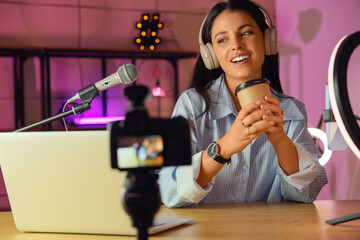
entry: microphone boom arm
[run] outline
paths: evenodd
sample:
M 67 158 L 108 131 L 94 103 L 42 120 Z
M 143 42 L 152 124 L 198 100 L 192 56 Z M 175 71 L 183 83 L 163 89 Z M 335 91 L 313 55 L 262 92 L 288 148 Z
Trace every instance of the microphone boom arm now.
M 74 114 L 77 115 L 86 111 L 90 109 L 92 100 L 97 96 L 101 94 L 99 92 L 97 89 L 94 84 L 92 84 L 80 90 L 78 93 L 82 102 L 81 104 L 76 105 L 72 107 L 72 109 L 54 116 L 48 118 L 29 125 L 14 131 L 12 132 L 21 132 L 35 128 L 65 117 L 69 116 Z

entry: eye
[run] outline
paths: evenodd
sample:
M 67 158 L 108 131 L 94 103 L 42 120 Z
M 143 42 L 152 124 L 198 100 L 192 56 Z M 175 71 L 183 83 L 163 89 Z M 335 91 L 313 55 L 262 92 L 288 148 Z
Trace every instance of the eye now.
M 225 38 L 221 38 L 217 40 L 217 43 L 221 43 L 226 42 L 226 39 Z
M 242 32 L 241 35 L 242 36 L 247 36 L 253 34 L 253 32 L 251 31 L 244 31 L 246 32 Z

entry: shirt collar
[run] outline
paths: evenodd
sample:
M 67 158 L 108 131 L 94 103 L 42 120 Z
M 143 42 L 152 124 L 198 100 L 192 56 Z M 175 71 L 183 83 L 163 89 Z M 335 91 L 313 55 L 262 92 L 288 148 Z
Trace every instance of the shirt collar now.
M 238 113 L 234 103 L 228 90 L 224 78 L 223 73 L 220 77 L 214 80 L 212 84 L 208 90 L 210 98 L 211 103 L 211 107 L 209 112 L 209 116 L 210 120 L 215 120 L 223 118 L 231 114 L 237 117 Z M 299 101 L 293 98 L 283 94 L 279 93 L 275 90 L 271 88 L 272 95 L 280 101 L 281 109 L 285 111 L 285 115 L 283 117 L 284 121 L 297 120 L 301 120 L 305 117 L 299 109 Z
M 209 116 L 210 120 L 214 120 L 222 118 L 227 116 L 231 114 L 237 115 L 238 114 L 234 103 L 228 90 L 224 79 L 223 73 L 220 77 L 215 80 L 214 80 L 212 84 L 208 90 L 210 98 L 211 103 L 211 107 L 209 112 Z

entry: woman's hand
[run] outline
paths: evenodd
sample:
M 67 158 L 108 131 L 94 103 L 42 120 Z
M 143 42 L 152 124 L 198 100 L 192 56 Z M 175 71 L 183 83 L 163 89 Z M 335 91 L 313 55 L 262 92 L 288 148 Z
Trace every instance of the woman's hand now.
M 278 162 L 281 167 L 286 174 L 289 175 L 293 174 L 299 171 L 299 168 L 297 152 L 295 145 L 291 140 L 286 134 L 283 129 L 284 124 L 283 117 L 285 113 L 280 107 L 280 102 L 275 98 L 271 96 L 266 96 L 264 100 L 268 103 L 261 104 L 260 108 L 270 113 L 263 116 L 264 121 L 271 121 L 275 124 L 264 131 L 266 132 L 268 138 L 274 147 L 276 154 L 278 158 Z
M 265 121 L 273 122 L 275 124 L 271 127 L 270 127 L 265 131 L 267 135 L 269 140 L 273 145 L 276 144 L 283 139 L 286 135 L 283 129 L 284 124 L 283 117 L 283 115 L 286 113 L 280 108 L 280 104 L 279 100 L 274 97 L 270 96 L 265 96 L 265 101 L 268 103 L 263 104 L 259 107 L 263 110 L 267 111 L 267 114 L 264 115 L 263 118 Z
M 225 158 L 230 158 L 232 155 L 241 151 L 257 137 L 263 133 L 269 128 L 273 127 L 274 123 L 272 120 L 268 121 L 262 121 L 261 123 L 253 124 L 259 121 L 264 120 L 264 116 L 271 115 L 271 110 L 262 109 L 259 107 L 263 104 L 259 101 L 248 104 L 240 110 L 238 115 L 233 124 L 227 133 L 220 139 L 216 142 L 219 146 L 220 150 L 219 154 Z

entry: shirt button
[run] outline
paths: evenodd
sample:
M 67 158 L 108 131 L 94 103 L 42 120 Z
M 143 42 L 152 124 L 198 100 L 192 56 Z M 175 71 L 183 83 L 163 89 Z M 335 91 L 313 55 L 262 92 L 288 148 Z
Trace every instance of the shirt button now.
M 245 171 L 249 169 L 248 168 L 245 164 L 243 167 L 244 172 Z

